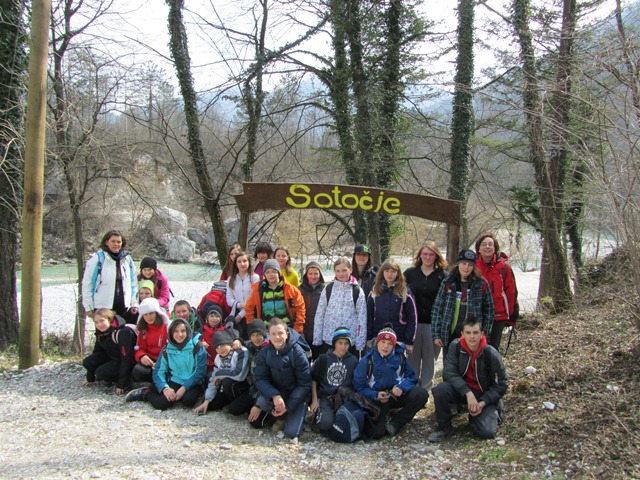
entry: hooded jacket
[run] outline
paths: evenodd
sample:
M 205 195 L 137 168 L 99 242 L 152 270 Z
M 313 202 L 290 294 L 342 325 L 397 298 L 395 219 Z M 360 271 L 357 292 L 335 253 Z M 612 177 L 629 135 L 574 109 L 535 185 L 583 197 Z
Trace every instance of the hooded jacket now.
M 393 288 L 384 284 L 382 293 L 378 296 L 374 296 L 373 290 L 367 300 L 367 338 L 370 339 L 376 336 L 386 323 L 390 322 L 398 340 L 408 345 L 413 345 L 416 330 L 417 318 L 417 309 L 412 289 L 407 285 L 407 297 L 405 301 L 393 292 Z
M 479 255 L 475 265 L 481 273 L 483 277 L 488 283 L 491 290 L 495 309 L 494 317 L 494 321 L 507 321 L 513 314 L 517 295 L 517 291 L 514 274 L 511 267 L 507 262 L 508 256 L 502 252 L 497 252 L 490 263 L 485 263 Z
M 134 328 L 127 326 L 123 318 L 116 315 L 110 326 L 105 332 L 95 331 L 96 342 L 94 346 L 93 353 L 105 352 L 110 359 L 119 362 L 119 371 L 116 386 L 121 389 L 129 388 L 131 384 L 131 372 L 135 363 L 134 356 L 134 348 L 136 344 L 136 332 Z
M 82 281 L 82 301 L 85 311 L 92 311 L 99 308 L 105 308 L 112 309 L 114 305 L 116 279 L 117 275 L 116 268 L 117 263 L 108 252 L 102 250 L 88 258 Z M 121 250 L 119 254 L 120 262 L 120 273 L 124 298 L 125 308 L 137 307 L 138 303 L 136 273 L 135 265 L 127 250 Z
M 304 277 L 303 275 L 302 283 L 299 287 L 300 292 L 304 300 L 306 309 L 306 319 L 304 327 L 304 336 L 309 344 L 313 344 L 314 322 L 316 313 L 322 291 L 325 285 L 325 281 L 319 264 L 311 264 L 306 267 Z M 309 282 L 306 275 L 307 271 L 310 267 L 317 268 L 320 272 L 320 276 L 318 282 L 312 286 Z
M 508 390 L 508 378 L 502 358 L 496 349 L 487 344 L 483 347 L 476 359 L 475 377 L 482 390 L 479 400 L 489 404 L 496 404 Z M 456 339 L 450 345 L 447 356 L 444 360 L 443 371 L 443 380 L 451 384 L 461 396 L 465 396 L 471 389 L 467 384 L 464 377 L 470 364 L 471 358 L 469 354 L 461 345 L 460 339 Z
M 349 282 L 333 281 L 332 292 L 328 303 L 326 293 L 326 285 L 321 294 L 314 321 L 313 345 L 320 346 L 323 342 L 332 346 L 333 332 L 340 327 L 345 327 L 351 331 L 354 336 L 354 342 L 357 350 L 364 350 L 367 334 L 367 314 L 366 299 L 362 288 L 355 304 L 353 298 L 353 285 L 359 288 L 356 280 L 352 277 Z
M 397 343 L 392 353 L 388 356 L 384 357 L 378 352 L 377 347 L 369 351 L 360 361 L 354 372 L 354 389 L 371 400 L 377 400 L 378 392 L 390 390 L 397 385 L 405 394 L 412 390 L 418 383 L 418 380 L 408 361 L 404 361 L 404 372 L 402 372 L 402 360 L 401 356 L 405 356 L 405 346 L 401 343 Z M 373 368 L 370 376 L 368 375 L 369 361 L 370 356 L 373 360 Z
M 245 380 L 248 374 L 250 366 L 250 353 L 246 347 L 236 350 L 232 349 L 224 359 L 217 355 L 215 361 L 215 367 L 207 388 L 205 392 L 205 400 L 210 401 L 214 399 L 218 388 L 215 384 L 215 379 L 220 378 L 220 379 L 227 378 L 237 382 L 241 382 Z
M 200 336 L 197 332 L 192 338 L 192 330 L 188 322 L 182 319 L 174 319 L 169 327 L 169 332 L 173 331 L 177 322 L 185 325 L 187 329 L 187 338 L 181 349 L 169 333 L 169 342 L 159 356 L 152 375 L 154 384 L 160 393 L 168 386 L 169 381 L 179 384 L 188 390 L 193 387 L 202 385 L 206 374 L 207 354 L 201 343 L 198 347 Z
M 163 322 L 162 325 L 158 326 L 154 324 L 147 324 L 146 329 L 139 332 L 138 337 L 137 344 L 135 348 L 135 361 L 140 362 L 141 358 L 146 355 L 150 357 L 155 362 L 159 357 L 162 350 L 168 342 L 167 324 Z
M 281 395 L 285 402 L 288 411 L 293 411 L 302 403 L 308 401 L 311 390 L 311 377 L 309 365 L 305 352 L 297 343 L 300 336 L 298 332 L 289 328 L 289 336 L 282 350 L 277 351 L 271 342 L 261 349 L 257 356 L 255 369 L 253 373 L 255 385 L 260 395 L 270 400 L 277 395 Z
M 304 300 L 298 288 L 288 283 L 280 273 L 279 278 L 282 285 L 286 307 L 288 313 L 289 327 L 291 327 L 299 333 L 304 335 L 304 326 L 306 319 L 306 310 Z M 246 319 L 247 324 L 257 318 L 262 319 L 262 300 L 263 292 L 269 288 L 266 279 L 253 285 L 251 294 L 245 305 Z

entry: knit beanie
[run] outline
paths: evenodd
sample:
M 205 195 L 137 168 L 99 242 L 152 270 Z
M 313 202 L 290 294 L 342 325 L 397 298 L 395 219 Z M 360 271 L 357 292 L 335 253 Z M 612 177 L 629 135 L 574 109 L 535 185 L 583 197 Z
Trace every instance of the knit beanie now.
M 145 268 L 151 268 L 155 270 L 157 270 L 157 262 L 154 258 L 150 257 L 144 257 L 141 262 L 140 265 L 140 270 L 144 269 Z
M 219 330 L 214 333 L 213 338 L 213 344 L 214 348 L 218 348 L 219 346 L 226 345 L 233 345 L 233 339 L 231 335 L 225 330 Z
M 460 252 L 457 259 L 457 263 L 464 261 L 470 262 L 475 264 L 477 259 L 477 254 L 472 250 L 469 249 L 465 249 L 461 251 Z
M 219 305 L 215 304 L 209 304 L 206 309 L 204 313 L 205 313 L 204 320 L 206 321 L 209 316 L 211 313 L 215 313 L 219 316 L 221 321 L 222 321 L 223 317 L 223 313 L 222 309 Z
M 149 280 L 143 280 L 138 283 L 138 291 L 140 291 L 140 289 L 145 288 L 149 289 L 152 295 L 154 295 L 155 285 L 153 281 Z
M 260 333 L 264 338 L 268 338 L 268 333 L 264 322 L 260 319 L 255 319 L 248 324 L 247 328 L 249 337 L 251 337 L 252 333 Z
M 264 262 L 263 271 L 264 272 L 265 272 L 269 269 L 273 269 L 277 271 L 280 275 L 281 274 L 281 270 L 280 266 L 277 261 L 277 260 L 273 259 L 269 259 Z
M 395 348 L 397 341 L 397 337 L 395 332 L 390 326 L 386 326 L 381 330 L 380 330 L 376 338 L 376 346 L 381 340 L 386 340 L 391 342 Z
M 162 318 L 164 323 L 167 324 L 169 323 L 169 318 L 165 311 L 161 308 L 157 299 L 153 298 L 145 298 L 140 304 L 138 308 L 138 320 L 142 319 L 142 317 L 146 314 L 154 312 Z
M 353 343 L 350 330 L 349 330 L 345 327 L 340 327 L 333 332 L 332 341 L 332 345 L 334 348 L 337 341 L 337 340 L 342 339 L 347 339 L 350 347 L 354 344 Z

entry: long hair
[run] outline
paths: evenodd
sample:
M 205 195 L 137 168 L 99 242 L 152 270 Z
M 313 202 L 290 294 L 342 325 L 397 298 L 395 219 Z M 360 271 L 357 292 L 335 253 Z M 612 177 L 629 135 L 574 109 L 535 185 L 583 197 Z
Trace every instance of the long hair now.
M 276 255 L 279 250 L 281 250 L 285 252 L 287 256 L 287 259 L 284 266 L 284 269 L 287 275 L 291 275 L 293 273 L 293 269 L 291 265 L 291 256 L 289 251 L 286 247 L 282 246 L 277 246 L 279 247 L 276 247 L 273 253 L 273 257 L 275 260 Z
M 355 257 L 356 253 L 354 252 L 352 257 L 351 264 L 352 271 L 354 276 L 358 279 L 362 278 L 364 275 L 372 266 L 371 254 L 368 254 L 368 260 L 361 274 L 360 271 L 359 273 L 357 262 L 356 264 Z
M 246 257 L 249 263 L 248 270 L 249 278 L 253 273 L 253 267 L 252 262 L 250 257 L 247 253 L 243 251 L 239 251 L 236 256 L 235 260 L 232 265 L 231 274 L 228 281 L 228 286 L 232 289 L 234 288 L 236 279 L 239 274 L 239 270 L 237 264 L 238 259 L 242 257 Z
M 141 316 L 136 325 L 137 330 L 140 332 L 144 332 L 146 331 L 149 324 L 144 320 L 144 316 Z M 161 326 L 163 323 L 163 318 L 154 311 L 155 312 L 148 312 L 151 313 L 155 313 L 155 320 L 152 324 L 156 326 Z
M 231 254 L 236 248 L 239 252 L 241 249 L 240 245 L 238 243 L 234 243 L 229 247 L 226 262 L 222 270 L 222 273 L 227 275 L 228 276 L 231 274 L 233 263 L 235 263 L 230 260 Z
M 118 230 L 109 230 L 103 237 L 100 243 L 100 248 L 105 251 L 109 250 L 106 243 L 110 238 L 116 236 L 121 237 L 122 241 L 122 246 L 120 247 L 124 250 L 127 244 L 125 236 Z
M 405 280 L 399 265 L 397 261 L 393 259 L 387 259 L 381 266 L 376 276 L 375 283 L 372 290 L 372 296 L 379 296 L 383 293 L 385 281 L 384 272 L 388 270 L 393 270 L 397 271 L 396 282 L 393 289 L 393 294 L 403 299 L 403 302 L 406 301 L 407 295 L 407 289 Z
M 467 280 L 468 284 L 474 283 L 479 280 L 483 279 L 482 274 L 474 264 L 473 270 L 469 276 Z M 460 262 L 453 264 L 449 271 L 449 274 L 454 276 L 457 281 L 461 280 L 460 272 L 458 267 Z
M 438 245 L 433 240 L 427 240 L 418 250 L 414 258 L 413 265 L 414 267 L 419 268 L 422 266 L 422 262 L 421 255 L 422 251 L 426 248 L 432 252 L 436 255 L 436 259 L 434 263 L 434 270 L 438 270 L 440 269 L 445 270 L 447 267 L 447 263 L 439 249 Z

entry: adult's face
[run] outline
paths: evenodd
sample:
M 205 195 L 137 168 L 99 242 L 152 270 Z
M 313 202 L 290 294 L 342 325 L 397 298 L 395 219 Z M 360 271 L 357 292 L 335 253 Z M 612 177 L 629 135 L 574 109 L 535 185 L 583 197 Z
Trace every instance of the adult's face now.
M 116 235 L 112 236 L 105 242 L 107 247 L 112 253 L 117 254 L 121 250 L 122 246 L 122 237 L 120 236 Z
M 479 252 L 483 260 L 488 263 L 493 259 L 495 253 L 495 247 L 494 240 L 489 237 L 485 237 L 480 244 L 480 250 Z

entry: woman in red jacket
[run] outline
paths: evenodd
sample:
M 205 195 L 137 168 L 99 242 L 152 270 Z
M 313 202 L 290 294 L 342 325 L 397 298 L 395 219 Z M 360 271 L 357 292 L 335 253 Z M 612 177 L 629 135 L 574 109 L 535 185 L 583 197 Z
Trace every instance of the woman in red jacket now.
M 503 329 L 508 325 L 514 325 L 517 318 L 517 288 L 514 274 L 509 264 L 507 255 L 500 251 L 498 241 L 493 233 L 485 233 L 480 236 L 475 244 L 475 249 L 478 255 L 476 266 L 490 286 L 495 307 L 494 320 L 489 341 L 490 345 L 499 350 Z
M 135 380 L 141 382 L 151 382 L 153 369 L 162 349 L 167 343 L 168 339 L 167 328 L 169 321 L 168 317 L 155 298 L 146 298 L 141 303 L 139 307 L 139 316 L 137 327 L 139 333 L 134 355 L 136 363 L 131 374 Z

